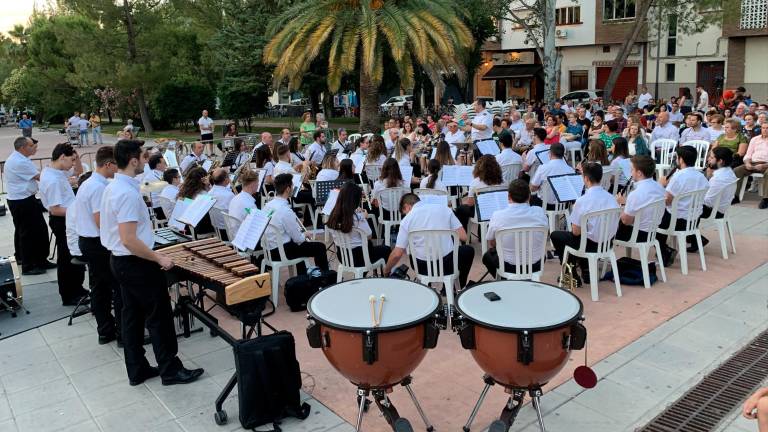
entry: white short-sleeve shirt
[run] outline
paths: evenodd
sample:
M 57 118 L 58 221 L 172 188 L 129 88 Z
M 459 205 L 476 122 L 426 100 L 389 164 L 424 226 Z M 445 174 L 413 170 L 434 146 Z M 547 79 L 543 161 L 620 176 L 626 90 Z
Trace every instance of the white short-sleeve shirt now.
M 100 213 L 103 193 L 108 183 L 107 179 L 95 171 L 88 180 L 82 183 L 75 198 L 75 207 L 77 207 L 77 212 L 76 231 L 79 236 L 92 238 L 99 237 L 100 231 L 94 219 L 94 214 Z
M 482 112 L 476 113 L 475 117 L 471 121 L 473 125 L 477 124 L 481 124 L 486 126 L 486 130 L 480 130 L 473 127 L 471 129 L 471 139 L 474 143 L 474 141 L 483 140 L 487 140 L 492 139 L 493 133 L 493 116 L 486 108 Z
M 117 172 L 113 181 L 106 186 L 103 194 L 100 215 L 100 231 L 101 243 L 116 256 L 128 256 L 132 255 L 122 242 L 119 235 L 119 224 L 135 222 L 137 238 L 145 244 L 148 248 L 152 249 L 154 242 L 154 237 L 147 207 L 141 195 L 139 182 L 134 178 Z
M 313 142 L 310 146 L 308 146 L 304 154 L 304 158 L 309 161 L 314 162 L 319 165 L 321 164 L 325 156 L 326 152 L 325 146 L 322 145 L 317 142 Z
M 542 143 L 537 144 L 527 152 L 525 162 L 526 165 L 531 166 L 535 163 L 539 163 L 535 153 L 542 151 L 549 151 L 550 145 Z
M 708 189 L 708 182 L 705 176 L 693 167 L 688 167 L 674 173 L 665 190 L 674 197 L 680 194 L 697 190 Z M 678 201 L 677 216 L 678 219 L 685 219 L 688 215 L 688 206 L 691 198 L 686 198 Z M 671 214 L 672 210 L 671 206 L 667 206 L 667 209 Z M 702 209 L 700 208 L 694 210 L 700 213 Z
M 175 203 L 176 200 L 179 192 L 179 187 L 175 185 L 168 185 L 161 191 L 160 196 L 161 197 L 165 198 Z
M 510 148 L 504 148 L 499 154 L 495 156 L 498 163 L 502 166 L 517 163 L 522 164 L 522 157 L 516 152 Z
M 75 200 L 75 196 L 72 188 L 68 181 L 67 172 L 49 167 L 43 169 L 40 178 L 40 188 L 41 200 L 45 208 L 49 210 L 56 205 L 67 209 Z
M 74 256 L 81 256 L 82 254 L 79 248 L 79 237 L 76 230 L 77 206 L 74 205 L 67 208 L 65 219 L 65 231 L 67 239 L 67 245 L 71 255 Z
M 227 211 L 229 207 L 230 202 L 235 196 L 230 187 L 226 186 L 218 185 L 213 185 L 209 193 L 212 197 L 216 199 L 214 207 L 223 211 Z
M 636 217 L 641 209 L 654 202 L 665 198 L 665 190 L 659 183 L 652 179 L 645 179 L 634 183 L 634 189 L 628 194 L 624 209 L 624 213 L 635 218 L 633 224 L 639 226 L 639 230 L 648 232 L 652 229 L 651 224 L 653 215 L 646 213 L 644 218 L 640 220 Z
M 466 139 L 464 131 L 458 130 L 454 133 L 448 131 L 445 135 L 445 141 L 453 147 L 459 143 L 464 143 Z
M 316 181 L 330 181 L 335 180 L 339 177 L 339 172 L 335 170 L 331 169 L 323 169 L 318 172 L 316 177 Z
M 580 220 L 582 215 L 593 212 L 615 208 L 619 207 L 613 195 L 598 185 L 587 188 L 584 195 L 577 199 L 574 204 L 569 219 L 572 225 L 580 226 Z M 605 240 L 607 238 L 600 238 L 597 228 L 597 221 L 593 219 L 589 221 L 586 230 L 581 226 L 582 235 L 586 234 L 588 239 L 597 242 Z M 618 228 L 619 219 L 618 215 L 610 221 L 607 231 L 605 232 L 610 238 L 614 237 Z
M 210 117 L 201 117 L 198 121 L 198 125 L 200 126 L 201 132 L 202 133 L 211 133 L 212 131 L 212 126 L 214 122 Z
M 447 191 L 447 187 L 443 184 L 439 178 L 435 180 L 434 187 L 431 189 Z M 427 177 L 422 178 L 420 182 L 420 188 L 426 189 L 429 181 L 429 176 L 425 176 Z
M 731 198 L 735 195 L 736 187 L 736 183 L 732 183 L 738 180 L 731 167 L 724 167 L 715 170 L 709 180 L 709 187 L 704 199 L 704 206 L 712 207 L 717 196 L 726 189 L 720 201 L 717 212 L 725 212 L 731 204 Z
M 15 150 L 7 159 L 5 165 L 5 176 L 8 195 L 7 200 L 20 200 L 36 194 L 38 190 L 38 182 L 32 179 L 40 173 L 34 163 L 27 157 Z
M 548 220 L 545 212 L 541 207 L 535 206 L 531 206 L 526 203 L 510 203 L 507 208 L 494 212 L 490 220 L 488 228 L 488 238 L 493 240 L 497 231 L 504 229 L 515 228 L 548 227 Z M 533 262 L 538 261 L 543 255 L 543 249 L 545 234 L 537 234 L 533 241 L 533 250 L 527 252 L 533 255 Z M 502 244 L 497 244 L 496 247 L 504 247 L 505 261 L 511 264 L 517 264 L 515 257 L 515 245 L 513 239 L 511 238 Z
M 406 216 L 402 219 L 398 233 L 396 243 L 396 247 L 407 250 L 408 246 L 408 236 L 411 231 L 430 229 L 431 230 L 457 230 L 462 227 L 460 222 L 449 208 L 443 205 L 427 204 L 421 202 L 417 202 Z M 427 256 L 424 250 L 424 239 L 418 235 L 414 237 L 414 248 L 413 253 L 417 259 L 425 260 Z M 450 237 L 446 237 L 441 243 L 441 252 L 443 256 L 447 255 L 454 249 Z
M 179 165 L 182 175 L 184 174 L 194 161 L 195 163 L 201 164 L 209 158 L 202 152 L 199 157 L 192 153 L 184 157 L 184 158 Z
M 242 222 L 245 218 L 247 214 L 245 209 L 256 208 L 256 203 L 255 198 L 250 193 L 243 191 L 239 193 L 230 200 L 228 210 L 228 214 L 239 221 Z

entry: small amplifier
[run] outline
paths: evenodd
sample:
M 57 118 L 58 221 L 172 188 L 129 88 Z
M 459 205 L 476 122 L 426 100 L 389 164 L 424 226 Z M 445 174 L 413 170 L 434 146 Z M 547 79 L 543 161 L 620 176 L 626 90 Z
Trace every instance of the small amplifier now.
M 14 257 L 10 257 L 6 258 L 0 257 L 0 311 L 10 311 L 14 318 L 16 315 L 16 311 L 23 308 L 23 292 L 19 268 Z

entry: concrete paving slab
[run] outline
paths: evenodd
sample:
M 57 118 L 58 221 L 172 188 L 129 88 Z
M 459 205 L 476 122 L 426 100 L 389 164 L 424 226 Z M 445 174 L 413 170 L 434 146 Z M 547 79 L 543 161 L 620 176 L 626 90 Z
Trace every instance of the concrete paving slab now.
M 100 416 L 96 417 L 96 421 L 102 430 L 107 431 L 132 432 L 145 432 L 169 422 L 174 419 L 170 412 L 155 398 L 149 398 L 130 405 L 112 410 Z
M 14 420 L 10 419 L 5 421 L 0 421 L 0 432 L 18 432 L 16 425 Z
M 7 375 L 41 364 L 56 360 L 54 353 L 47 345 L 35 348 L 18 352 L 14 351 L 0 356 L 0 377 Z
M 70 376 L 72 382 L 80 394 L 86 394 L 99 388 L 118 383 L 128 385 L 128 378 L 123 361 L 115 361 L 89 370 L 76 373 Z
M 145 385 L 134 386 L 130 386 L 127 382 L 123 383 L 118 383 L 95 389 L 88 392 L 81 392 L 80 397 L 93 416 L 97 417 L 105 414 L 117 407 L 124 407 L 133 404 L 142 400 L 153 400 L 154 396 Z
M 56 431 L 68 427 L 84 423 L 90 419 L 90 415 L 86 408 L 78 398 L 71 398 L 41 408 L 15 417 L 16 424 L 20 432 L 39 432 Z
M 60 357 L 59 361 L 65 372 L 70 375 L 122 359 L 110 348 L 101 346 L 100 348 L 86 350 L 70 355 Z M 90 348 L 94 347 L 91 340 Z M 92 334 L 89 338 L 92 339 Z
M 163 386 L 160 380 L 157 379 L 148 381 L 146 385 L 151 391 L 175 417 L 181 417 L 192 412 L 199 406 L 206 405 L 213 407 L 213 402 L 219 394 L 221 390 L 220 386 L 208 376 L 204 375 L 201 379 L 189 384 L 169 386 Z
M 64 371 L 56 360 L 32 366 L 26 369 L 9 374 L 2 377 L 3 385 L 7 394 L 12 394 L 20 391 L 38 386 L 65 376 Z
M 67 377 L 48 382 L 39 386 L 14 393 L 8 394 L 7 397 L 15 416 L 19 416 L 31 412 L 48 405 L 62 402 L 68 399 L 76 399 L 78 396 L 76 390 Z

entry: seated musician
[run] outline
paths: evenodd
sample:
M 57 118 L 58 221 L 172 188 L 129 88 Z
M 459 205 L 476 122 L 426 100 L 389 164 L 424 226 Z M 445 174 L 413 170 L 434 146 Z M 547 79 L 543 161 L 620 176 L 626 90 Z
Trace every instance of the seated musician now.
M 590 225 L 586 227 L 581 227 L 581 216 L 588 213 L 614 208 L 618 208 L 618 204 L 611 193 L 602 188 L 601 183 L 603 170 L 600 164 L 589 162 L 582 165 L 582 174 L 586 190 L 584 194 L 575 201 L 569 220 L 571 224 L 571 231 L 556 231 L 551 233 L 551 240 L 561 263 L 565 247 L 569 246 L 575 249 L 579 248 L 582 234 L 587 235 L 587 243 L 586 248 L 587 252 L 597 251 L 598 242 L 602 240 L 596 226 Z M 581 270 L 581 281 L 587 284 L 590 280 L 590 273 L 587 261 L 584 257 L 578 260 Z M 618 226 L 618 218 L 614 224 L 608 227 L 607 232 L 613 239 Z M 573 264 L 577 261 L 576 257 L 570 254 L 569 259 Z M 580 282 L 579 277 L 574 273 L 578 284 Z
M 150 155 L 148 162 L 148 166 L 149 170 L 144 172 L 141 182 L 144 185 L 148 185 L 154 183 L 163 181 L 163 174 L 167 168 L 167 164 L 162 154 L 158 153 Z M 166 217 L 158 201 L 159 194 L 156 192 L 150 192 L 150 202 L 158 219 L 165 219 Z
M 257 148 L 255 152 L 255 162 L 258 169 L 265 170 L 264 185 L 270 185 L 273 183 L 274 171 L 275 166 L 270 146 L 266 145 Z
M 279 143 L 276 149 L 277 162 L 274 167 L 273 174 L 275 176 L 286 173 L 293 174 L 297 174 L 299 173 L 292 164 L 292 155 L 288 145 L 280 145 Z M 301 166 L 299 163 L 299 169 Z
M 631 175 L 634 182 L 634 188 L 627 196 L 621 194 L 617 196 L 618 203 L 624 204 L 624 209 L 621 215 L 616 237 L 619 240 L 626 241 L 630 239 L 634 224 L 639 224 L 639 229 L 636 241 L 641 242 L 647 241 L 648 233 L 652 228 L 652 214 L 646 212 L 642 220 L 635 219 L 639 210 L 651 203 L 665 198 L 664 188 L 652 178 L 655 172 L 655 161 L 649 156 L 634 156 L 631 160 Z
M 553 176 L 567 174 L 573 174 L 574 170 L 564 159 L 565 148 L 563 144 L 559 143 L 555 143 L 550 146 L 549 151 L 549 161 L 538 168 L 530 182 L 530 188 L 531 192 L 539 192 L 544 186 L 548 190 L 546 206 L 547 210 L 554 210 L 558 201 L 554 191 L 550 190 L 548 183 L 547 178 Z M 536 197 L 532 197 L 532 204 L 540 206 L 544 205 L 541 193 Z
M 666 186 L 666 199 L 667 209 L 658 228 L 666 229 L 671 226 L 671 205 L 675 196 L 686 192 L 707 189 L 708 182 L 705 176 L 695 168 L 697 153 L 696 149 L 690 146 L 680 146 L 675 151 L 677 155 L 677 168 L 666 178 L 662 178 L 660 182 L 662 186 Z M 661 255 L 665 266 L 671 265 L 674 261 L 677 251 L 667 245 L 667 234 L 657 233 L 657 239 L 661 247 Z M 674 230 L 685 230 L 690 198 L 678 201 L 677 214 Z M 702 209 L 693 209 L 698 213 Z
M 179 191 L 179 186 L 181 182 L 181 178 L 178 170 L 174 168 L 166 170 L 163 174 L 163 179 L 168 185 L 160 192 L 160 196 L 169 200 L 175 203 L 175 201 Z
M 733 162 L 733 153 L 731 149 L 724 147 L 717 147 L 710 151 L 707 162 L 707 166 L 712 172 L 712 176 L 708 179 L 709 185 L 704 199 L 702 213 L 699 219 L 711 217 L 713 209 L 714 201 L 722 194 L 723 194 L 716 210 L 716 218 L 722 218 L 725 212 L 731 204 L 731 200 L 735 195 L 737 189 L 735 182 L 738 180 L 731 167 Z M 694 236 L 690 236 L 686 239 L 691 246 L 687 249 L 689 253 L 694 253 L 698 251 L 698 245 Z M 709 242 L 707 238 L 701 235 L 702 246 L 706 246 Z M 724 188 L 730 188 L 728 190 L 723 193 Z
M 502 131 L 499 135 L 499 141 L 502 147 L 502 151 L 497 155 L 495 157 L 498 163 L 502 166 L 517 163 L 522 164 L 522 157 L 512 149 L 514 139 L 512 133 L 508 131 Z
M 206 171 L 201 167 L 191 167 L 185 177 L 183 182 L 180 187 L 177 197 L 178 200 L 189 199 L 194 200 L 199 194 L 208 194 L 210 187 L 210 180 Z M 212 233 L 214 229 L 209 215 L 206 213 L 195 228 L 195 234 L 203 234 Z
M 326 139 L 325 132 L 321 130 L 316 130 L 313 135 L 314 142 L 305 149 L 304 156 L 305 159 L 312 164 L 319 165 L 321 164 L 325 156 L 326 150 L 325 143 Z
M 420 230 L 451 230 L 457 232 L 459 240 L 463 242 L 467 240 L 467 233 L 451 210 L 446 206 L 438 204 L 430 204 L 422 203 L 417 195 L 409 193 L 402 197 L 400 203 L 400 210 L 404 215 L 400 225 L 395 247 L 389 256 L 384 272 L 388 276 L 405 254 L 408 247 L 408 238 L 411 231 Z M 458 267 L 460 288 L 465 287 L 474 257 L 474 249 L 468 245 L 460 245 L 458 249 Z M 444 275 L 454 274 L 453 261 L 453 246 L 447 237 L 442 244 L 443 264 Z M 427 270 L 427 256 L 422 242 L 416 237 L 414 254 L 418 270 L 424 274 Z
M 389 246 L 383 245 L 374 246 L 370 240 L 373 233 L 366 212 L 362 208 L 362 189 L 354 183 L 346 183 L 340 190 L 337 200 L 326 225 L 330 229 L 335 242 L 338 243 L 338 233 L 350 234 L 354 266 L 364 266 L 362 247 L 367 247 L 371 264 L 381 259 L 386 261 L 391 251 Z M 364 240 L 359 233 L 351 231 L 353 227 L 361 230 L 367 235 Z
M 371 196 L 373 197 L 378 192 L 388 188 L 400 188 L 405 187 L 399 165 L 396 160 L 392 158 L 387 158 L 381 168 L 380 178 L 375 181 L 372 190 Z M 394 211 L 394 209 L 385 207 L 388 205 L 397 205 L 397 203 L 382 203 L 377 199 L 373 199 L 373 207 L 371 210 L 378 215 L 381 207 L 388 213 L 384 213 L 386 219 L 389 219 L 389 212 Z
M 237 152 L 237 156 L 234 161 L 232 166 L 230 166 L 230 171 L 233 172 L 237 170 L 241 165 L 250 161 L 251 154 L 248 150 L 248 146 L 245 140 L 241 138 L 235 138 L 234 143 L 235 151 Z
M 423 189 L 431 189 L 442 190 L 447 192 L 447 188 L 442 182 L 439 178 L 440 174 L 440 171 L 442 167 L 440 163 L 437 159 L 432 159 L 427 163 L 428 175 L 421 179 L 419 187 Z
M 329 269 L 329 265 L 324 243 L 309 241 L 288 201 L 292 195 L 293 189 L 292 176 L 288 174 L 282 174 L 275 177 L 274 185 L 275 189 L 275 198 L 267 203 L 264 207 L 264 211 L 273 211 L 270 225 L 276 227 L 282 238 L 284 250 L 287 258 L 292 259 L 305 257 L 314 259 L 315 265 L 325 272 Z M 268 230 L 265 234 L 272 259 L 280 260 L 277 239 L 273 234 Z M 297 264 L 297 274 L 306 274 L 306 268 L 303 262 Z
M 216 200 L 214 207 L 226 212 L 230 202 L 235 196 L 230 186 L 231 182 L 229 175 L 226 168 L 218 168 L 210 175 L 210 180 L 213 184 L 209 192 Z
M 493 155 L 484 155 L 479 158 L 473 170 L 473 179 L 469 186 L 468 195 L 463 200 L 456 210 L 456 216 L 461 222 L 462 226 L 466 229 L 470 218 L 474 216 L 475 206 L 475 199 L 478 189 L 487 187 L 503 185 L 503 178 L 501 168 Z
M 329 181 L 336 180 L 339 174 L 338 169 L 338 160 L 335 155 L 327 154 L 326 155 L 323 160 L 321 166 L 321 170 L 317 174 L 315 180 L 318 181 Z
M 534 128 L 532 141 L 533 147 L 525 152 L 523 156 L 524 163 L 522 168 L 524 172 L 529 172 L 532 166 L 539 163 L 536 157 L 536 153 L 541 151 L 548 150 L 550 146 L 544 142 L 547 136 L 546 130 L 542 128 Z
M 516 273 L 515 243 L 513 238 L 508 238 L 503 245 L 496 245 L 495 235 L 498 230 L 514 228 L 548 227 L 548 220 L 543 208 L 529 205 L 530 193 L 528 185 L 524 180 L 516 179 L 509 184 L 508 193 L 509 206 L 505 209 L 494 212 L 490 220 L 488 230 L 488 241 L 489 249 L 483 256 L 482 261 L 492 276 L 496 277 L 496 271 L 499 265 L 499 258 L 496 248 L 503 247 L 505 252 L 505 272 Z M 537 234 L 537 238 L 532 241 L 533 249 L 526 252 L 534 257 L 543 257 L 542 247 L 545 239 L 540 238 L 547 236 Z M 540 271 L 543 263 L 536 261 L 531 268 L 533 273 Z
M 204 155 L 204 144 L 201 142 L 196 142 L 192 144 L 192 153 L 184 157 L 184 158 L 179 165 L 181 173 L 185 173 L 194 163 L 201 165 L 206 160 L 208 160 L 208 156 Z
M 246 209 L 251 209 L 256 208 L 256 203 L 255 196 L 258 192 L 259 181 L 257 173 L 250 171 L 246 171 L 239 177 L 242 187 L 241 192 L 234 196 L 229 203 L 228 212 L 229 215 L 241 222 L 244 220 L 247 215 Z

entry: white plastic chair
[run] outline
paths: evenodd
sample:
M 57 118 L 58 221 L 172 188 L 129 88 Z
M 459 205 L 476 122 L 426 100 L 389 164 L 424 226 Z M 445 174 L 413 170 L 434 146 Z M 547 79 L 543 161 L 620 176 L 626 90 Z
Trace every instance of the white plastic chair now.
M 348 137 L 349 142 L 350 142 L 353 146 L 355 142 L 362 137 L 362 135 L 358 133 L 354 133 L 356 134 L 350 134 Z
M 280 277 L 281 269 L 287 267 L 291 277 L 295 275 L 295 265 L 299 263 L 304 262 L 307 268 L 311 267 L 309 260 L 305 258 L 288 259 L 285 253 L 282 233 L 275 226 L 270 223 L 267 227 L 264 234 L 261 239 L 261 245 L 264 252 L 264 259 L 262 265 L 262 271 L 266 271 L 267 267 L 271 268 L 272 294 L 272 300 L 275 306 L 278 307 Z M 278 245 L 279 260 L 272 260 L 267 238 L 273 235 Z
M 570 203 L 561 203 L 555 200 L 554 209 L 550 210 L 548 208 L 548 199 L 550 194 L 554 194 L 554 192 L 550 190 L 549 182 L 545 180 L 541 185 L 539 191 L 542 201 L 542 206 L 548 219 L 550 233 L 559 230 L 562 225 L 559 226 L 560 217 L 566 218 L 565 229 L 570 231 L 570 224 L 567 223 L 567 218 L 570 213 Z
M 349 272 L 354 273 L 355 279 L 363 279 L 366 273 L 370 274 L 377 272 L 383 276 L 383 268 L 386 260 L 382 259 L 372 263 L 369 254 L 367 243 L 367 234 L 359 228 L 353 227 L 351 233 L 345 233 L 336 230 L 328 229 L 334 242 L 338 249 L 337 255 L 339 262 L 337 270 L 337 282 L 342 282 L 344 273 Z M 353 246 L 351 246 L 353 233 L 358 234 L 363 240 L 362 250 L 363 258 L 363 266 L 355 266 L 353 252 Z
M 753 178 L 753 182 L 757 182 L 758 186 L 758 191 L 760 196 L 764 196 L 763 186 L 763 182 L 764 174 L 760 173 L 753 173 L 748 176 L 749 177 Z M 739 191 L 739 200 L 741 201 L 743 200 L 747 185 L 747 177 L 746 175 L 741 182 L 741 187 Z
M 703 271 L 707 271 L 701 235 L 698 225 L 698 220 L 703 208 L 703 201 L 706 193 L 706 189 L 685 192 L 675 196 L 670 206 L 672 210 L 669 228 L 665 229 L 658 228 L 658 232 L 676 237 L 680 260 L 682 274 L 688 275 L 688 266 L 686 248 L 686 237 L 690 235 L 694 235 L 697 242 L 701 265 Z M 675 230 L 679 203 L 683 199 L 687 199 L 687 209 L 686 226 L 684 230 L 680 231 Z
M 488 249 L 488 244 L 487 233 L 489 221 L 479 221 L 476 214 L 469 218 L 467 229 L 468 235 L 468 243 L 470 243 L 474 232 L 473 225 L 477 225 L 479 228 L 479 235 L 475 235 L 478 239 L 481 245 L 481 251 L 484 255 Z M 501 185 L 503 186 L 490 186 L 476 189 L 475 196 L 483 192 L 498 191 L 505 191 L 508 187 Z M 472 210 L 476 211 L 476 208 Z
M 495 235 L 496 248 L 499 260 L 499 264 L 496 274 L 496 279 L 517 280 L 528 280 L 539 281 L 544 267 L 548 230 L 544 227 L 524 227 L 522 228 L 510 228 L 497 231 Z M 506 257 L 504 245 L 510 242 L 514 244 L 514 253 L 512 257 Z M 515 273 L 505 271 L 505 263 L 508 259 L 515 262 Z M 534 253 L 536 245 L 540 243 L 541 255 L 536 256 Z M 540 262 L 540 270 L 533 273 L 533 266 L 537 261 Z
M 226 232 L 226 224 L 224 220 L 223 213 L 224 212 L 220 209 L 212 206 L 208 213 L 210 217 L 212 226 L 213 226 L 216 235 L 219 240 L 223 239 L 222 232 Z M 227 232 L 227 236 L 229 243 L 234 239 L 229 237 Z
M 665 200 L 661 199 L 647 205 L 639 210 L 636 214 L 632 232 L 630 237 L 627 241 L 615 240 L 614 244 L 618 247 L 626 247 L 626 257 L 632 257 L 631 253 L 632 249 L 638 249 L 640 256 L 644 285 L 646 289 L 650 288 L 650 279 L 648 269 L 649 261 L 648 257 L 651 247 L 655 248 L 657 264 L 660 269 L 661 277 L 663 282 L 667 282 L 665 269 L 663 261 L 661 257 L 660 245 L 656 237 L 656 232 L 664 213 L 665 207 Z M 637 239 L 640 225 L 638 221 L 650 218 L 650 230 L 647 234 L 647 239 L 643 242 L 638 242 Z
M 458 255 L 459 241 L 458 234 L 452 230 L 414 230 L 409 233 L 408 240 L 408 251 L 411 261 L 411 265 L 420 283 L 428 286 L 432 283 L 442 283 L 445 288 L 447 304 L 449 309 L 448 318 L 448 328 L 450 328 L 451 313 L 454 303 L 454 287 L 458 282 Z M 442 250 L 442 241 L 449 236 L 453 244 L 452 248 L 453 270 L 452 274 L 446 274 L 442 259 L 445 255 Z M 420 273 L 414 253 L 416 249 L 423 251 L 426 264 L 425 273 Z
M 166 220 L 169 220 L 175 206 L 175 202 L 167 198 L 162 196 L 158 196 L 158 205 L 162 208 L 163 212 L 166 216 Z
M 733 234 L 732 223 L 730 217 L 731 201 L 735 191 L 738 180 L 737 180 L 723 188 L 719 195 L 714 199 L 713 203 L 712 211 L 709 217 L 701 220 L 700 223 L 709 223 L 718 231 L 721 248 L 722 257 L 727 260 L 729 258 L 728 253 L 727 240 L 730 240 L 731 252 L 736 254 L 735 238 Z M 716 216 L 724 199 L 727 204 L 722 218 L 717 218 Z
M 603 173 L 601 181 L 601 186 L 607 191 L 616 197 L 617 193 L 619 184 L 620 169 L 615 169 L 607 166 L 603 168 Z
M 226 212 L 220 212 L 225 225 L 225 230 L 230 242 L 234 240 L 237 233 L 240 227 L 241 221 L 230 215 Z
M 402 217 L 399 207 L 400 200 L 402 196 L 409 192 L 409 189 L 398 187 L 393 188 L 386 188 L 375 192 L 372 198 L 379 203 L 378 227 L 383 228 L 383 237 L 385 245 L 390 246 L 391 242 L 391 227 L 395 226 L 400 224 Z M 389 218 L 383 217 L 386 210 L 389 214 Z
M 580 153 L 580 159 L 584 159 L 583 153 L 583 149 L 580 147 L 572 147 L 574 148 L 569 148 L 568 151 L 570 153 L 571 165 L 573 168 L 577 167 L 576 157 L 576 153 Z
M 656 169 L 660 178 L 664 176 L 667 170 L 670 170 L 672 166 L 672 159 L 674 156 L 674 151 L 677 145 L 677 141 L 669 139 L 659 139 L 651 143 L 651 153 L 652 158 L 655 158 L 655 152 L 659 142 L 661 150 L 659 161 L 656 165 Z
M 372 184 L 380 177 L 381 172 L 382 164 L 370 164 L 366 163 L 364 167 L 364 171 L 366 174 L 369 183 Z
M 502 172 L 503 184 L 508 186 L 513 180 L 517 179 L 519 174 L 522 169 L 522 163 L 510 163 L 512 164 L 501 165 Z
M 707 161 L 707 157 L 710 145 L 710 142 L 702 140 L 692 140 L 687 142 L 683 145 L 694 147 L 697 152 L 697 158 L 694 167 L 698 170 L 702 170 L 706 169 Z
M 445 196 L 447 203 L 449 207 L 453 206 L 453 202 L 447 191 L 438 189 L 417 188 L 413 190 L 414 195 L 415 194 L 421 198 L 421 197 L 429 195 L 436 196 Z
M 614 227 L 620 216 L 621 208 L 616 208 L 587 213 L 582 215 L 580 219 L 580 226 L 582 229 L 582 233 L 580 237 L 580 244 L 578 250 L 574 249 L 567 245 L 564 250 L 563 263 L 568 260 L 569 255 L 587 259 L 590 272 L 590 277 L 591 297 L 593 301 L 599 301 L 598 290 L 598 283 L 601 278 L 603 272 L 598 273 L 598 261 L 601 259 L 609 259 L 611 264 L 616 289 L 617 297 L 622 297 L 616 257 L 612 244 L 612 240 L 615 236 L 616 232 Z M 587 252 L 587 228 L 590 222 L 596 223 L 597 236 L 600 240 L 597 244 L 598 246 L 596 252 Z

